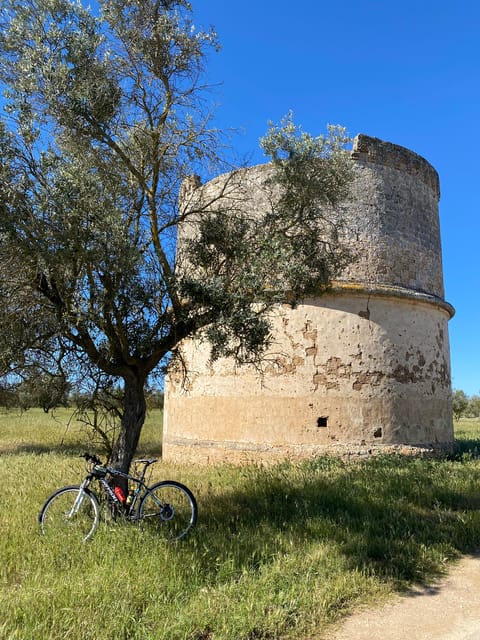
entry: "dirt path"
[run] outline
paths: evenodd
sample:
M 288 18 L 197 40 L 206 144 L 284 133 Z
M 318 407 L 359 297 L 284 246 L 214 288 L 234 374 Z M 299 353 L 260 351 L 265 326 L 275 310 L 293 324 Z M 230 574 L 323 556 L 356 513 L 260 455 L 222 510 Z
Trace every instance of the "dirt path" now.
M 398 597 L 377 609 L 361 610 L 350 617 L 332 634 L 328 636 L 328 640 L 480 640 L 480 556 L 463 558 L 459 564 L 454 566 L 447 577 L 429 587 L 413 589 L 407 594 Z

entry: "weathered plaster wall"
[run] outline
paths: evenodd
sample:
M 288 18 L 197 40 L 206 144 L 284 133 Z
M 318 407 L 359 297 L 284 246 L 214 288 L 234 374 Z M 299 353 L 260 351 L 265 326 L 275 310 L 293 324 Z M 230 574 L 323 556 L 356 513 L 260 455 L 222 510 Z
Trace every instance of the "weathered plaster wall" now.
M 390 444 L 435 445 L 451 441 L 450 367 L 447 324 L 448 314 L 422 301 L 355 295 L 327 295 L 321 301 L 303 304 L 294 310 L 287 307 L 281 309 L 276 323 L 278 342 L 272 349 L 264 378 L 260 379 L 255 371 L 243 369 L 239 372 L 228 362 L 222 361 L 209 368 L 204 350 L 192 341 L 185 345 L 184 354 L 191 372 L 186 392 L 177 388 L 175 397 L 168 396 L 164 441 L 165 455 L 172 457 L 240 460 L 245 458 L 296 457 L 314 455 L 324 448 L 342 450 L 347 444 L 352 449 Z M 171 379 L 171 392 L 176 385 Z
M 356 172 L 351 201 L 338 212 L 346 221 L 349 235 L 347 240 L 356 252 L 357 259 L 341 276 L 342 280 L 399 286 L 416 291 L 421 291 L 443 298 L 444 293 L 438 208 L 439 190 L 438 176 L 433 168 L 421 157 L 399 146 L 363 136 L 358 136 L 352 154 Z
M 351 200 L 337 213 L 347 220 L 346 240 L 356 252 L 356 261 L 343 273 L 331 294 L 307 301 L 295 308 L 281 307 L 275 319 L 275 337 L 262 380 L 253 369 L 236 369 L 229 360 L 209 365 L 206 347 L 193 340 L 185 343 L 182 351 L 190 373 L 186 384 L 172 372 L 166 388 L 166 416 L 164 430 L 164 455 L 168 458 L 214 461 L 218 460 L 273 459 L 311 456 L 327 451 L 368 451 L 403 446 L 451 447 L 453 439 L 450 382 L 450 360 L 447 323 L 454 310 L 444 301 L 438 210 L 438 175 L 425 160 L 401 147 L 363 136 L 357 138 L 352 155 L 356 176 Z M 261 206 L 263 196 L 262 178 L 269 168 L 255 167 L 245 173 L 253 207 Z M 217 188 L 221 177 L 206 187 Z

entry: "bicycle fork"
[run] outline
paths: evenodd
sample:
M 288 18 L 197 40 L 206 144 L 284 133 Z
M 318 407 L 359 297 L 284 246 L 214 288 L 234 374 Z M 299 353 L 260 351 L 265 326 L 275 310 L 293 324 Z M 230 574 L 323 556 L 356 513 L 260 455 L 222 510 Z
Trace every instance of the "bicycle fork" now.
M 85 479 L 80 486 L 79 490 L 72 507 L 70 511 L 66 515 L 67 519 L 74 517 L 78 513 L 80 509 L 86 494 L 85 490 L 90 482 L 89 479 Z

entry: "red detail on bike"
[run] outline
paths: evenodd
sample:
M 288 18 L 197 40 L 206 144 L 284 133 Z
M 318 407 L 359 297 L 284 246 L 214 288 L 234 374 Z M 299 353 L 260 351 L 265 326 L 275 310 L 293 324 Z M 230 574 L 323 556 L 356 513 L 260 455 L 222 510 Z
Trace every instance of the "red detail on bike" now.
M 119 486 L 115 486 L 114 491 L 115 495 L 119 501 L 123 504 L 125 502 L 126 498 L 125 494 L 121 487 Z

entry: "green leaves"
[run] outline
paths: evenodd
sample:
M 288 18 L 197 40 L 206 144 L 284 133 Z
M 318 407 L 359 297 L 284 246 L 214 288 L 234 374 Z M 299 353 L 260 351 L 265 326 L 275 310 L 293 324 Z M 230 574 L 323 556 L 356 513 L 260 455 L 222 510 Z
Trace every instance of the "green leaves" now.
M 174 271 L 174 238 L 171 231 L 178 219 L 177 192 L 184 177 L 198 164 L 215 157 L 214 133 L 210 134 L 196 100 L 198 79 L 205 50 L 215 43 L 215 34 L 194 28 L 188 3 L 181 1 L 160 2 L 113 0 L 103 2 L 97 15 L 81 2 L 66 0 L 1 0 L 0 80 L 5 91 L 7 117 L 3 120 L 2 170 L 3 176 L 1 202 L 6 212 L 0 225 L 4 252 L 16 255 L 24 268 L 25 280 L 49 313 L 54 312 L 59 320 L 58 331 L 79 348 L 87 351 L 98 366 L 121 373 L 137 358 L 137 364 L 151 369 L 166 353 L 161 341 L 175 330 L 168 306 L 176 297 Z
M 182 225 L 177 260 L 180 287 L 190 316 L 205 318 L 198 322 L 197 330 L 205 326 L 205 333 L 212 347 L 212 357 L 229 356 L 240 362 L 251 361 L 259 362 L 269 344 L 269 314 L 275 305 L 285 303 L 293 304 L 306 297 L 321 294 L 353 257 L 341 240 L 343 228 L 341 209 L 333 207 L 348 193 L 348 186 L 353 176 L 350 157 L 345 147 L 348 140 L 342 128 L 330 128 L 327 135 L 314 138 L 295 125 L 290 114 L 280 127 L 272 126 L 262 142 L 264 149 L 272 155 L 272 164 L 233 172 L 196 189 L 187 201 L 190 212 L 188 224 Z
M 74 126 L 85 113 L 91 113 L 103 119 L 112 113 L 117 95 L 102 52 L 102 37 L 99 32 L 97 20 L 80 2 L 71 2 L 67 0 L 30 0 L 20 3 L 14 1 L 2 0 L 1 5 L 3 17 L 0 44 L 1 53 L 0 76 L 7 89 L 8 107 L 21 129 L 29 128 L 29 138 L 38 137 L 41 127 L 47 124 L 53 128 L 59 124 L 68 127 Z
M 218 48 L 216 33 L 196 26 L 189 3 L 184 0 L 100 0 L 95 12 L 79 0 L 0 0 L 0 83 L 5 95 L 5 114 L 0 123 L 0 267 L 6 302 L 0 314 L 1 327 L 16 319 L 15 341 L 5 360 L 23 362 L 35 360 L 43 348 L 75 359 L 82 370 L 86 362 L 114 378 L 145 380 L 185 338 L 200 334 L 209 340 L 214 358 L 227 354 L 239 361 L 259 361 L 269 340 L 269 314 L 274 305 L 323 291 L 349 257 L 339 241 L 342 221 L 332 208 L 346 195 L 351 174 L 344 129 L 332 127 L 325 136 L 311 137 L 294 124 L 290 114 L 279 126 L 271 126 L 261 145 L 272 158 L 272 166 L 250 174 L 250 170 L 234 171 L 201 188 L 191 176 L 199 175 L 206 181 L 225 167 L 219 154 L 219 133 L 213 126 L 200 79 L 208 52 Z
M 321 292 L 353 257 L 340 240 L 343 227 L 341 211 L 337 206 L 347 196 L 353 176 L 352 164 L 346 147 L 350 140 L 344 128 L 337 126 L 328 126 L 327 134 L 314 137 L 304 131 L 293 122 L 293 117 L 291 113 L 282 120 L 280 127 L 271 123 L 269 130 L 261 142 L 262 149 L 272 158 L 273 170 L 268 182 L 273 189 L 277 188 L 277 196 L 272 203 L 272 209 L 266 216 L 266 226 L 268 233 L 290 254 L 287 263 L 286 282 L 291 287 L 294 298 Z
M 283 187 L 283 193 L 278 205 L 289 210 L 291 216 L 294 210 L 298 213 L 313 213 L 322 205 L 334 205 L 346 197 L 352 177 L 352 165 L 346 147 L 351 141 L 343 127 L 328 125 L 327 134 L 314 137 L 293 122 L 293 115 L 291 112 L 281 120 L 281 126 L 270 123 L 268 132 L 259 142 L 266 155 L 270 156 L 275 170 L 273 181 Z

